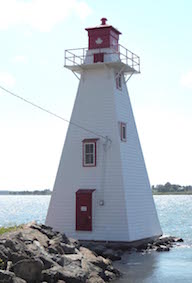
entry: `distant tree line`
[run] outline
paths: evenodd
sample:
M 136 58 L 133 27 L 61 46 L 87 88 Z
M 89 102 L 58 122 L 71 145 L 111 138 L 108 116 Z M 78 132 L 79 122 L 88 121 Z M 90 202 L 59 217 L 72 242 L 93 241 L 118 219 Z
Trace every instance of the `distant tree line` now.
M 153 193 L 192 193 L 192 186 L 188 185 L 189 186 L 183 186 L 175 184 L 172 184 L 168 182 L 164 185 L 158 185 L 154 186 L 153 184 L 152 189 Z
M 43 190 L 39 190 L 29 191 L 9 191 L 8 194 L 11 195 L 51 195 L 51 190 L 47 189 Z

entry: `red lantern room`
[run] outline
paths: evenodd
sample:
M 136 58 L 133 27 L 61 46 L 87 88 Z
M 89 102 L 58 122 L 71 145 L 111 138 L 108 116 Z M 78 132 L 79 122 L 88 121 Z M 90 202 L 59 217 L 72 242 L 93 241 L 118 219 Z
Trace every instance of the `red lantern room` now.
M 72 71 L 77 76 L 83 72 L 84 70 L 97 68 L 99 65 L 103 64 L 104 67 L 115 68 L 118 77 L 123 71 L 125 76 L 127 76 L 127 81 L 131 77 L 133 73 L 140 73 L 140 58 L 135 54 L 126 48 L 119 44 L 119 35 L 122 33 L 112 26 L 107 24 L 107 19 L 102 17 L 100 25 L 93 27 L 89 27 L 85 29 L 88 33 L 88 48 L 83 48 L 71 49 L 65 50 L 65 59 L 64 66 Z
M 88 49 L 108 48 L 112 48 L 116 50 L 118 49 L 118 45 L 119 35 L 122 33 L 115 28 L 111 25 L 106 24 L 107 19 L 106 18 L 102 18 L 101 21 L 101 25 L 84 29 L 88 31 L 89 43 Z

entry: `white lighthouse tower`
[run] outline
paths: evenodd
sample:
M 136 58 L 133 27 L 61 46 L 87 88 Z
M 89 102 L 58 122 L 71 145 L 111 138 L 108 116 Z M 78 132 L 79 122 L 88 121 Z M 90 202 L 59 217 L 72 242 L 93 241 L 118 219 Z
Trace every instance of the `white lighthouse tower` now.
M 139 57 L 119 44 L 119 31 L 111 25 L 106 24 L 106 19 L 102 17 L 100 26 L 87 28 L 89 40 L 88 49 L 65 50 L 65 67 L 71 70 L 80 80 L 76 98 L 60 162 L 51 199 L 46 220 L 46 224 L 61 232 L 65 232 L 67 236 L 73 237 L 82 240 L 113 241 L 128 242 L 155 237 L 162 234 L 154 202 L 135 122 L 126 83 L 133 74 L 140 73 L 140 64 Z

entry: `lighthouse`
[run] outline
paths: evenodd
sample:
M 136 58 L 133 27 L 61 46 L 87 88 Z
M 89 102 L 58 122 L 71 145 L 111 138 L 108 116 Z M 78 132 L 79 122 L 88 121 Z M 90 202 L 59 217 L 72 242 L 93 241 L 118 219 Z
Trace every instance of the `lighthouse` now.
M 102 17 L 100 25 L 84 29 L 88 32 L 88 47 L 65 51 L 65 67 L 72 71 L 79 80 L 79 85 L 66 137 L 58 169 L 46 219 L 46 224 L 50 226 L 55 230 L 66 233 L 67 236 L 83 240 L 129 242 L 152 238 L 162 235 L 162 231 L 159 222 L 142 151 L 127 88 L 127 84 L 132 75 L 140 73 L 140 60 L 138 56 L 119 44 L 119 37 L 121 32 L 111 25 L 107 24 L 107 19 Z

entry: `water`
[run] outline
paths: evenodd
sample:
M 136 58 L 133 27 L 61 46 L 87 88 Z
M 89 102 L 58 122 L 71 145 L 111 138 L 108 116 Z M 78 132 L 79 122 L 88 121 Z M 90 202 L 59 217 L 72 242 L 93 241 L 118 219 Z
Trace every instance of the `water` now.
M 19 196 L 13 195 L 0 195 L 0 226 L 8 226 L 17 225 L 30 222 L 34 220 L 35 220 L 42 223 L 45 221 L 47 211 L 50 199 L 50 196 L 43 196 L 29 195 L 27 196 L 23 195 Z
M 168 196 L 156 196 L 154 197 L 159 217 L 164 234 L 166 234 L 181 237 L 184 239 L 184 243 L 180 246 L 174 248 L 169 252 L 158 253 L 154 252 L 147 254 L 136 253 L 124 255 L 122 261 L 116 263 L 117 266 L 125 276 L 114 283 L 192 283 L 192 195 L 180 196 Z M 0 226 L 7 226 L 25 223 L 35 220 L 44 223 L 48 207 L 50 196 L 6 196 L 0 195 Z
M 178 196 L 167 196 L 156 196 L 154 197 L 160 221 L 164 234 L 181 237 L 184 239 L 184 243 L 177 247 L 175 247 L 169 252 L 165 252 L 161 253 L 155 252 L 148 254 L 135 253 L 131 254 L 125 254 L 121 262 L 116 262 L 116 267 L 122 271 L 123 277 L 114 283 L 192 283 L 192 208 L 192 195 Z

